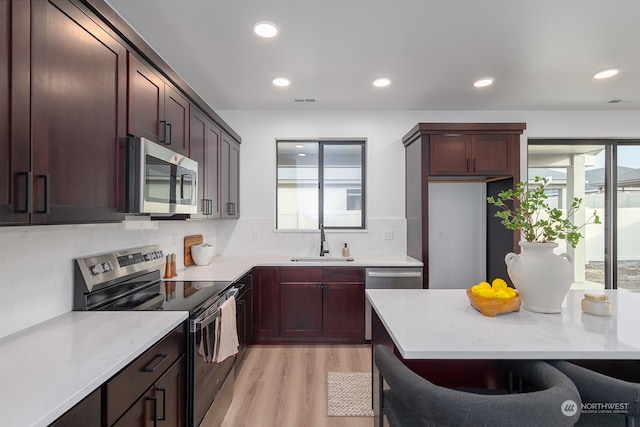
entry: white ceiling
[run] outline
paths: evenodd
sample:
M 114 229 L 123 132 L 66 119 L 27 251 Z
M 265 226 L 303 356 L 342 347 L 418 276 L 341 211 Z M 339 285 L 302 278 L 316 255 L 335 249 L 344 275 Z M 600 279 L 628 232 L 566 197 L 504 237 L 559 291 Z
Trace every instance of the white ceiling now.
M 384 110 L 640 110 L 640 0 L 153 0 L 106 0 L 214 109 Z M 252 23 L 264 20 L 273 21 L 281 31 L 274 39 L 259 39 L 252 32 Z M 620 67 L 621 73 L 612 79 L 597 81 L 592 78 L 592 73 L 611 66 Z M 383 89 L 372 88 L 371 79 L 383 75 L 392 78 L 392 85 Z M 493 86 L 476 90 L 471 83 L 487 75 L 496 79 Z M 288 76 L 292 82 L 288 88 L 275 88 L 270 81 L 276 76 Z M 293 103 L 295 98 L 316 99 L 314 103 Z M 615 98 L 623 102 L 608 104 Z

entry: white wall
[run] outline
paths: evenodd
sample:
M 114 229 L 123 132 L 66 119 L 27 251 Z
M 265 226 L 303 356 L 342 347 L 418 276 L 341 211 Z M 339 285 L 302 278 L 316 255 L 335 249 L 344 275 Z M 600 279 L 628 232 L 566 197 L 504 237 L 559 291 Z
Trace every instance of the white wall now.
M 218 254 L 314 254 L 318 248 L 318 233 L 273 232 L 273 221 L 275 201 L 275 140 L 279 137 L 309 138 L 320 137 L 363 137 L 367 139 L 367 197 L 368 229 L 364 232 L 328 232 L 327 237 L 330 251 L 338 254 L 343 242 L 349 242 L 353 256 L 368 254 L 405 254 L 404 191 L 404 154 L 401 137 L 418 122 L 458 121 L 463 122 L 517 121 L 527 123 L 525 137 L 640 137 L 640 123 L 635 112 L 513 112 L 359 111 L 314 112 L 310 111 L 219 111 L 220 115 L 242 136 L 241 161 L 241 217 L 239 221 L 230 220 L 175 222 L 154 222 L 155 229 L 141 229 L 140 225 L 106 224 L 75 226 L 0 227 L 0 338 L 71 310 L 72 260 L 76 257 L 150 243 L 159 244 L 164 252 L 177 252 L 179 266 L 182 261 L 181 245 L 184 235 L 205 234 L 205 241 L 217 244 Z M 382 240 L 383 230 L 394 230 L 394 241 Z M 178 235 L 178 248 L 173 248 L 173 234 Z M 255 230 L 260 236 L 260 240 L 252 240 Z

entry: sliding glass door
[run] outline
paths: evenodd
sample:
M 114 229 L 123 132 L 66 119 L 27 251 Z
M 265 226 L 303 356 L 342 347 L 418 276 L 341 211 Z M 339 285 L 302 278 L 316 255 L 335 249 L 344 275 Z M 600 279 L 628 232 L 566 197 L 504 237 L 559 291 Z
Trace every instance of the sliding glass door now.
M 575 223 L 582 224 L 595 213 L 601 218 L 601 224 L 590 224 L 581 230 L 584 237 L 575 250 L 561 241 L 556 253 L 568 252 L 574 259 L 574 288 L 584 289 L 623 288 L 640 291 L 640 141 L 593 140 L 528 140 L 528 179 L 539 176 L 551 179 L 546 192 L 550 202 L 564 211 L 576 196 L 583 200 L 582 208 L 574 217 Z
M 617 149 L 616 161 L 617 171 L 616 213 L 617 217 L 616 226 L 616 261 L 615 276 L 617 287 L 640 292 L 640 145 L 632 144 L 618 144 Z

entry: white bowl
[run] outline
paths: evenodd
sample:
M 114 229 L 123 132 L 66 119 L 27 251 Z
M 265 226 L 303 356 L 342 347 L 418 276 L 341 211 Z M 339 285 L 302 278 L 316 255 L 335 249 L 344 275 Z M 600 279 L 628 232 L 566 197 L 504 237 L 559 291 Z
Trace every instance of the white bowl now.
M 198 245 L 191 246 L 191 254 L 192 258 L 196 265 L 202 266 L 210 264 L 211 261 L 214 255 L 214 247 L 209 244 L 200 244 Z

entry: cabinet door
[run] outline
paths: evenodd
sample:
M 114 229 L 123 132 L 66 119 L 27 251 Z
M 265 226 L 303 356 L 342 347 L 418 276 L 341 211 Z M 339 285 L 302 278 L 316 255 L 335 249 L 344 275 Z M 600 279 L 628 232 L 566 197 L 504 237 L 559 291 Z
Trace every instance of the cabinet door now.
M 240 157 L 240 145 L 233 140 L 230 136 L 223 132 L 222 136 L 221 159 L 221 218 L 239 218 L 240 214 L 239 203 L 239 179 Z
M 75 427 L 79 426 L 88 427 L 101 427 L 101 389 L 99 388 L 78 403 L 72 408 L 50 425 L 49 427 Z
M 364 342 L 364 283 L 330 283 L 325 283 L 324 289 L 323 310 L 323 333 L 325 337 L 338 338 L 347 338 L 359 342 Z
M 279 269 L 276 267 L 262 267 L 254 269 L 254 305 L 253 309 L 254 317 L 254 332 L 256 341 L 267 338 L 276 338 L 279 334 L 279 312 L 280 308 L 279 275 Z
M 471 170 L 472 174 L 485 175 L 511 175 L 513 172 L 512 149 L 512 141 L 514 140 L 512 135 L 473 135 L 471 146 L 471 157 L 472 161 Z
M 185 357 L 184 355 L 176 362 L 138 399 L 132 405 L 112 426 L 116 427 L 143 427 L 154 426 L 183 427 L 186 422 L 186 368 Z
M 9 224 L 26 224 L 29 220 L 30 200 L 31 188 L 29 184 L 31 175 L 30 158 L 31 149 L 29 116 L 30 112 L 29 96 L 30 88 L 30 45 L 30 3 L 1 0 L 0 5 L 0 223 Z
M 170 149 L 186 156 L 189 156 L 189 141 L 188 137 L 189 123 L 189 101 L 177 91 L 168 85 L 165 85 L 165 111 L 164 120 L 166 123 L 166 135 L 165 140 Z
M 198 162 L 199 173 L 198 180 L 199 193 L 198 206 L 198 212 L 207 218 L 214 218 L 219 217 L 219 197 L 218 180 L 219 164 L 218 166 L 221 133 L 220 129 L 200 111 L 192 107 L 191 110 L 190 129 L 190 157 Z
M 471 135 L 455 134 L 450 135 L 432 135 L 430 138 L 429 148 L 430 152 L 430 174 L 447 176 L 458 175 L 467 175 L 470 168 L 470 160 L 467 153 L 467 146 L 471 139 Z
M 304 283 L 281 283 L 281 331 L 283 337 L 318 337 L 322 336 L 322 318 L 323 312 L 322 308 L 323 284 L 320 282 L 306 282 Z
M 118 221 L 125 217 L 118 210 L 118 144 L 125 138 L 126 102 L 126 50 L 116 39 L 96 24 L 94 20 L 71 2 L 64 0 L 32 2 L 31 84 L 33 179 L 32 223 L 60 223 Z
M 183 355 L 170 369 L 168 369 L 156 383 L 154 387 L 154 396 L 157 402 L 156 409 L 157 426 L 176 427 L 181 427 L 185 425 L 186 421 L 186 386 L 187 382 L 186 365 L 186 356 Z
M 147 65 L 129 52 L 128 77 L 129 90 L 128 105 L 128 133 L 135 136 L 142 137 L 161 143 L 166 143 L 167 132 L 166 123 L 164 117 L 165 84 L 162 78 Z

